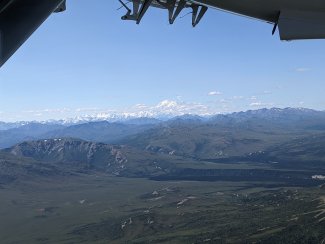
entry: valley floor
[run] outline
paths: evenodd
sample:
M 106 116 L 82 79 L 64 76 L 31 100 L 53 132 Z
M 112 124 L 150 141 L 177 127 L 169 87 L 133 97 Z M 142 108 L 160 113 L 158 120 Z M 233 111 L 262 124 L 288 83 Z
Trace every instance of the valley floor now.
M 271 182 L 219 182 L 197 181 L 156 181 L 145 179 L 135 179 L 109 176 L 102 174 L 92 174 L 49 179 L 41 178 L 34 180 L 17 181 L 13 183 L 0 186 L 0 235 L 1 243 L 149 243 L 324 243 L 325 237 L 325 217 L 324 206 L 325 190 L 323 186 L 309 187 L 274 187 Z

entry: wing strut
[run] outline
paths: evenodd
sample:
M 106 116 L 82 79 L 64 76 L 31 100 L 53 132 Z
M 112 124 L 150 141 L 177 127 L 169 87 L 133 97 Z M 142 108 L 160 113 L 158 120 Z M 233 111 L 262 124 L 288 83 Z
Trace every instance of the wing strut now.
M 172 24 L 173 24 L 176 19 L 180 13 L 185 7 L 186 5 L 186 1 L 184 0 L 180 0 L 178 3 L 178 4 L 174 13 L 173 14 L 171 19 L 169 19 L 169 23 Z M 176 3 L 175 4 L 176 6 Z
M 129 1 L 133 3 L 133 12 L 131 10 L 122 0 L 118 0 L 127 11 L 127 13 L 123 16 L 120 18 L 123 20 L 132 20 L 137 22 L 135 23 L 139 24 L 141 21 L 146 12 L 150 6 L 152 4 L 153 0 L 144 0 L 140 7 L 141 0 L 140 2 L 140 0 L 136 1 L 137 0 L 131 1 Z M 132 14 L 130 13 L 132 12 Z
M 137 24 L 141 24 L 140 23 L 143 17 L 153 1 L 154 0 L 144 0 L 144 1 L 140 9 L 136 22 Z
M 172 21 L 175 8 L 176 4 L 176 1 L 178 0 L 171 0 L 167 2 L 166 3 L 161 1 L 162 0 L 156 0 L 159 5 L 168 10 L 168 15 L 169 23 L 172 24 Z
M 133 13 L 137 15 L 138 15 L 140 6 L 140 2 L 135 2 L 137 1 L 133 2 Z
M 137 20 L 138 13 L 139 7 L 139 2 L 133 2 L 133 12 L 131 15 L 131 9 L 129 8 L 128 7 L 122 0 L 118 0 L 127 11 L 127 13 L 123 16 L 120 18 L 123 20 L 135 20 L 133 21 Z
M 280 17 L 281 13 L 280 11 L 277 15 L 277 18 L 275 23 L 274 24 L 273 30 L 272 31 L 272 35 L 274 35 L 277 29 Z
M 129 0 L 129 2 L 133 3 L 133 13 L 131 10 L 122 0 L 118 0 L 127 11 L 127 12 L 123 17 L 122 15 L 122 20 L 134 20 L 138 25 L 150 6 L 159 7 L 168 10 L 169 23 L 172 24 L 174 23 L 176 19 L 184 8 L 192 8 L 192 26 L 194 27 L 199 24 L 199 23 L 204 16 L 208 9 L 207 7 L 194 3 L 189 0 Z
M 201 21 L 208 9 L 206 6 L 193 5 L 192 7 L 193 11 L 192 18 L 192 26 L 194 27 L 199 24 L 200 20 Z M 200 7 L 200 12 L 199 10 Z
M 167 10 L 168 9 L 169 18 L 169 22 L 170 24 L 174 23 L 172 22 L 174 11 L 176 4 L 176 0 L 171 0 L 169 5 L 166 6 Z M 162 3 L 160 2 L 159 2 L 160 4 Z

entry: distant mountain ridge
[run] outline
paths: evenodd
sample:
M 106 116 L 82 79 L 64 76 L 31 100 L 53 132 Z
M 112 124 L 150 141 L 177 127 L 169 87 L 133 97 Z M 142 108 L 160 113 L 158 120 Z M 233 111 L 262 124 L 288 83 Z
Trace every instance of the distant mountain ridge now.
M 325 111 L 318 111 L 310 109 L 300 108 L 286 108 L 282 109 L 276 108 L 272 108 L 270 109 L 249 110 L 244 112 L 237 112 L 229 114 L 223 114 L 214 116 L 209 119 L 211 121 L 220 121 L 228 119 L 229 120 L 235 120 L 236 122 L 240 122 L 253 119 L 266 120 L 274 122 L 289 122 L 298 121 L 302 119 L 308 120 L 313 119 L 325 119 Z
M 228 114 L 222 114 L 209 117 L 203 117 L 196 115 L 184 115 L 175 117 L 165 121 L 153 118 L 148 118 L 142 117 L 125 120 L 118 122 L 101 121 L 85 122 L 77 121 L 73 124 L 68 124 L 61 121 L 53 121 L 37 123 L 35 122 L 22 122 L 20 126 L 17 124 L 8 124 L 8 129 L 4 130 L 0 130 L 0 148 L 6 148 L 21 142 L 31 140 L 72 137 L 91 141 L 109 143 L 128 143 L 128 141 L 135 142 L 134 138 L 141 138 L 148 137 L 150 133 L 154 138 L 155 130 L 157 136 L 168 128 L 174 128 L 176 134 L 184 128 L 194 126 L 193 134 L 195 130 L 196 135 L 194 139 L 201 138 L 203 141 L 202 135 L 208 131 L 213 134 L 215 129 L 219 130 L 222 129 L 226 131 L 235 128 L 240 131 L 247 130 L 257 130 L 264 131 L 273 130 L 292 131 L 292 129 L 325 130 L 325 112 L 301 108 L 287 108 L 281 109 L 277 108 L 267 109 L 251 110 L 244 112 L 239 112 Z M 195 129 L 195 126 L 201 126 L 201 129 Z M 198 146 L 205 142 L 196 142 Z M 5 123 L 1 123 L 2 128 L 5 128 Z M 143 139 L 139 144 L 143 144 L 146 141 Z M 149 143 L 145 146 L 151 145 L 153 143 Z M 181 130 L 176 130 L 178 126 Z M 177 136 L 182 137 L 182 135 Z
M 285 109 L 266 109 L 228 114 L 229 115 L 218 115 L 208 119 L 192 119 L 183 121 L 178 119 L 169 121 L 154 128 L 133 136 L 124 139 L 119 143 L 130 145 L 141 149 L 145 149 L 152 152 L 169 153 L 181 156 L 212 160 L 246 155 L 255 151 L 262 151 L 271 146 L 278 145 L 292 139 L 297 137 L 311 135 L 325 131 L 325 113 L 307 109 L 297 109 L 287 108 Z
M 48 124 L 38 123 L 32 122 L 34 123 L 25 123 L 22 125 L 18 127 L 13 128 L 6 130 L 0 130 L 0 148 L 10 147 L 11 146 L 23 141 L 34 140 L 39 138 L 43 138 L 43 135 L 48 133 L 51 131 L 55 131 L 64 128 L 64 126 L 56 124 Z
M 287 108 L 285 109 L 265 109 L 221 115 L 208 118 L 192 115 L 179 116 L 167 121 L 160 121 L 143 118 L 132 120 L 127 123 L 112 123 L 105 121 L 93 122 L 68 126 L 53 124 L 47 124 L 29 123 L 17 128 L 0 131 L 0 143 L 7 143 L 7 149 L 0 150 L 0 176 L 5 182 L 9 182 L 19 176 L 36 175 L 44 176 L 51 175 L 106 173 L 126 177 L 148 177 L 158 179 L 162 179 L 170 177 L 186 177 L 184 179 L 217 179 L 232 179 L 236 177 L 248 177 L 253 174 L 260 180 L 264 177 L 280 177 L 284 179 L 297 179 L 309 181 L 312 175 L 325 171 L 325 113 L 312 110 Z M 307 171 L 303 174 L 299 172 L 300 168 Z M 278 170 L 277 175 L 273 175 L 274 170 Z M 290 173 L 285 172 L 289 169 Z
M 31 123 L 48 124 L 56 124 L 61 125 L 68 126 L 87 123 L 94 122 L 101 122 L 106 121 L 112 123 L 139 124 L 155 124 L 171 120 L 175 120 L 179 119 L 184 120 L 193 120 L 197 119 L 200 120 L 213 119 L 227 117 L 235 118 L 244 117 L 250 117 L 255 116 L 267 118 L 280 118 L 283 114 L 298 115 L 312 115 L 321 114 L 325 115 L 325 111 L 321 111 L 305 108 L 292 108 L 289 107 L 285 108 L 271 108 L 269 109 L 265 108 L 254 110 L 250 110 L 238 112 L 209 115 L 185 114 L 174 116 L 165 116 L 157 114 L 126 114 L 108 114 L 104 115 L 102 114 L 94 115 L 80 116 L 73 118 L 61 119 L 57 120 L 53 119 L 42 121 L 28 121 L 6 122 L 0 122 L 0 130 L 5 130 L 7 129 L 20 127 Z
M 112 123 L 105 121 L 99 122 L 93 122 L 82 124 L 75 125 L 58 129 L 59 130 L 53 130 L 45 134 L 43 134 L 43 138 L 52 138 L 69 137 L 80 138 L 84 140 L 109 143 L 113 143 L 125 137 L 143 132 L 144 131 L 155 127 L 155 124 L 149 124 L 151 123 L 146 124 L 138 123 L 140 124 L 132 123 L 129 124 L 125 123 Z

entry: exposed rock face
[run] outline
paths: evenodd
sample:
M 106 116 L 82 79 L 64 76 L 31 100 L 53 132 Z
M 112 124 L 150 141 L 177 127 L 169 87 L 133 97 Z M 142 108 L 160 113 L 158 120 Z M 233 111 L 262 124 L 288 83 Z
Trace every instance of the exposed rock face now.
M 8 152 L 15 156 L 28 157 L 41 161 L 64 164 L 71 166 L 76 166 L 84 168 L 89 168 L 105 170 L 117 174 L 122 170 L 126 168 L 127 159 L 121 150 L 122 146 L 113 146 L 101 143 L 89 142 L 77 139 L 65 138 L 63 139 L 59 139 L 41 140 L 22 143 L 6 150 Z

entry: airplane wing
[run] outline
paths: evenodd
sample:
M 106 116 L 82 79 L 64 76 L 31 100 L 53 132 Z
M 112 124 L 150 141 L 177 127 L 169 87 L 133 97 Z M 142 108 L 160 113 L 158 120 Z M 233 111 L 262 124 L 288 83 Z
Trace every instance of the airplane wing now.
M 281 12 L 278 23 L 279 26 L 280 36 L 282 40 L 288 40 L 309 39 L 325 39 L 325 12 L 316 12 L 304 11 L 290 10 L 286 10 Z
M 53 12 L 65 11 L 65 0 L 0 0 L 0 68 L 14 53 L 32 34 Z
M 325 7 L 324 0 L 315 0 L 311 1 L 301 0 L 269 0 L 265 1 L 257 0 L 127 0 L 130 2 L 125 3 L 126 0 L 118 0 L 126 10 L 126 14 L 122 16 L 122 20 L 133 20 L 139 25 L 149 7 L 155 7 L 167 10 L 170 24 L 173 24 L 183 9 L 187 8 L 191 9 L 192 19 L 192 26 L 195 27 L 202 19 L 209 8 L 213 8 L 244 16 L 262 20 L 269 23 L 273 24 L 272 35 L 278 27 L 281 40 L 314 39 L 325 39 Z M 0 0 L 0 68 L 14 53 L 32 34 L 53 12 L 60 12 L 65 10 L 65 4 L 66 0 Z M 127 3 L 131 3 L 132 7 L 130 9 Z
M 131 10 L 122 0 L 118 0 L 127 11 L 126 15 L 121 18 L 124 20 L 134 20 L 138 25 L 150 6 L 162 8 L 168 10 L 169 16 L 169 23 L 172 25 L 182 10 L 186 8 L 192 9 L 192 24 L 194 28 L 202 19 L 208 8 L 213 8 L 231 13 L 261 20 L 273 24 L 272 35 L 278 27 L 281 40 L 318 39 L 325 39 L 325 5 L 323 0 L 315 0 L 311 1 L 301 0 L 270 0 L 261 2 L 260 0 L 130 0 L 129 3 L 132 3 L 133 7 Z

